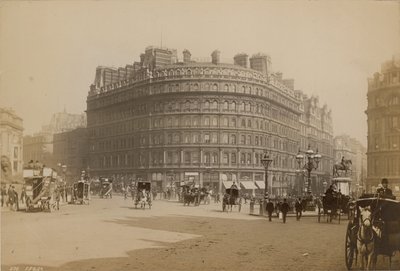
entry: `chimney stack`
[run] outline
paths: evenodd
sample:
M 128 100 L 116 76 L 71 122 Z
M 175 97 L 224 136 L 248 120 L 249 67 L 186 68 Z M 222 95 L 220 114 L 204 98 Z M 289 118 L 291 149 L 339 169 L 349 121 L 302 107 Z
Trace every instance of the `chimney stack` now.
M 184 63 L 188 63 L 191 62 L 191 54 L 189 50 L 185 49 L 183 52 L 183 61 Z
M 234 64 L 237 65 L 241 66 L 245 68 L 248 68 L 248 55 L 244 53 L 241 53 L 234 56 Z
M 212 63 L 215 64 L 219 64 L 220 62 L 220 51 L 216 50 L 214 51 L 213 51 L 211 55 L 212 59 Z

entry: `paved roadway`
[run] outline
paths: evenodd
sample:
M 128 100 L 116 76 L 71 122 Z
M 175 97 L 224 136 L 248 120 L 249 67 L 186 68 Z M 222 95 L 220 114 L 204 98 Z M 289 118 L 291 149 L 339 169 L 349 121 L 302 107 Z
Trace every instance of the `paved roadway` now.
M 152 210 L 134 209 L 131 199 L 125 200 L 120 196 L 112 199 L 102 199 L 94 198 L 89 205 L 64 205 L 60 211 L 49 213 L 31 213 L 2 211 L 1 220 L 1 260 L 2 270 L 75 270 L 90 270 L 94 271 L 111 270 L 240 270 L 345 270 L 344 259 L 344 238 L 347 220 L 340 223 L 318 223 L 315 217 L 306 217 L 299 221 L 290 216 L 286 225 L 277 219 L 272 222 L 257 216 L 250 216 L 247 204 L 240 212 L 221 213 L 221 204 L 202 205 L 198 207 L 185 207 L 176 202 L 155 201 Z M 400 269 L 399 255 L 397 253 L 391 268 Z M 380 268 L 387 268 L 387 263 L 380 260 Z

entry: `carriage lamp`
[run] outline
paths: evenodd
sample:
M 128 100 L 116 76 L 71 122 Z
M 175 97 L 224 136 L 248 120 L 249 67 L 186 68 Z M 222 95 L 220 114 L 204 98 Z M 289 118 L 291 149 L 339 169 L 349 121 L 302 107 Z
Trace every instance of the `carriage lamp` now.
M 301 167 L 306 170 L 307 170 L 308 173 L 307 178 L 307 184 L 306 182 L 307 188 L 307 194 L 311 196 L 311 171 L 317 169 L 320 161 L 322 157 L 318 152 L 318 148 L 315 153 L 314 155 L 314 151 L 310 148 L 310 145 L 308 145 L 308 149 L 309 150 L 305 151 L 305 156 L 301 153 L 300 148 L 299 150 L 297 156 L 296 154 L 296 159 L 300 168 Z M 305 157 L 306 158 L 305 164 L 304 161 Z M 305 165 L 301 166 L 303 162 L 304 164 Z
M 263 204 L 264 205 L 260 206 L 260 214 L 263 215 L 266 207 L 266 203 L 268 196 L 268 169 L 273 160 L 269 155 L 267 152 L 265 152 L 262 157 L 261 162 L 265 169 L 265 180 L 264 199 Z

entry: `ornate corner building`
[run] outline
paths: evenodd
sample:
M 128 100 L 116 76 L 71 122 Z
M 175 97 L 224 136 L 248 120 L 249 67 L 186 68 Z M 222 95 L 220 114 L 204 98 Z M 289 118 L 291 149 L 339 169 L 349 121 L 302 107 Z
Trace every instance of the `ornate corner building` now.
M 393 191 L 400 196 L 400 99 L 400 63 L 399 59 L 393 59 L 382 64 L 381 73 L 375 73 L 373 77 L 368 79 L 368 107 L 366 111 L 368 124 L 368 140 L 367 161 L 368 165 L 367 176 L 367 191 L 374 191 L 382 178 L 388 178 Z
M 271 188 L 273 193 L 283 195 L 295 192 L 297 163 L 295 157 L 299 147 L 301 106 L 303 102 L 298 91 L 293 89 L 293 80 L 283 80 L 281 74 L 271 74 L 270 69 L 271 61 L 268 55 L 256 54 L 250 58 L 245 54 L 239 54 L 235 56 L 233 65 L 220 63 L 220 51 L 214 51 L 211 56 L 211 62 L 193 62 L 189 50 L 183 51 L 183 62 L 177 62 L 176 50 L 150 47 L 141 56 L 141 61 L 119 69 L 103 67 L 97 67 L 95 82 L 91 86 L 87 99 L 87 124 L 89 140 L 89 157 L 91 176 L 112 176 L 123 180 L 140 178 L 149 180 L 162 187 L 178 182 L 192 180 L 202 185 L 209 185 L 220 191 L 223 181 L 263 181 L 265 171 L 260 160 L 266 149 L 271 153 L 274 160 L 269 173 Z

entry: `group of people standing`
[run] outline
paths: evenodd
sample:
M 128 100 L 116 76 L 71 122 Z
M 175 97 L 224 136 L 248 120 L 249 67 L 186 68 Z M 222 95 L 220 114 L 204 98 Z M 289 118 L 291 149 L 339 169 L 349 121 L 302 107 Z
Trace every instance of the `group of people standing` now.
M 274 206 L 274 204 L 271 199 L 268 199 L 268 201 L 265 208 L 266 208 L 266 213 L 267 211 L 269 221 L 272 221 L 272 215 L 274 211 L 279 215 L 281 212 L 283 224 L 284 223 L 286 223 L 286 218 L 288 213 L 291 209 L 291 207 L 286 198 L 282 200 L 284 201 L 279 201 Z M 296 213 L 296 220 L 299 221 L 302 215 L 303 209 L 303 202 L 301 198 L 297 198 L 294 204 L 294 209 Z
M 10 210 L 15 211 L 19 210 L 19 200 L 23 203 L 25 202 L 26 198 L 26 194 L 25 187 L 22 188 L 21 195 L 18 195 L 18 193 L 15 189 L 15 185 L 10 184 L 8 189 L 7 191 L 6 185 L 2 185 L 1 190 L 1 206 L 2 208 L 5 204 L 7 206 L 5 207 L 10 207 Z

